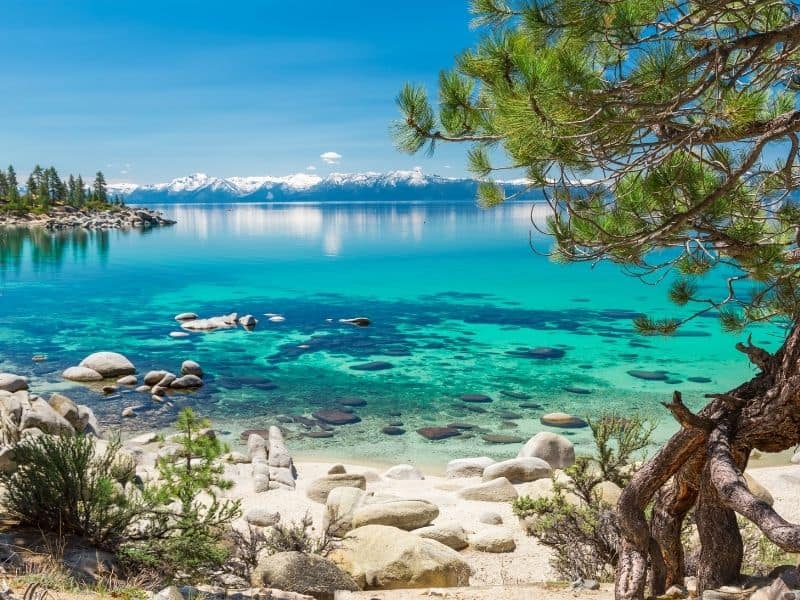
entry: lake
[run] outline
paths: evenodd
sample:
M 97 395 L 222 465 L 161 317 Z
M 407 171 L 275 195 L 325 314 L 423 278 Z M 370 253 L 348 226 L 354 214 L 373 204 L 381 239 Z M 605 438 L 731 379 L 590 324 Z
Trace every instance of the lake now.
M 703 405 L 703 393 L 724 391 L 750 377 L 754 370 L 733 346 L 741 338 L 723 333 L 716 318 L 697 318 L 681 334 L 670 338 L 642 337 L 633 331 L 631 319 L 642 311 L 662 317 L 677 312 L 666 300 L 666 284 L 646 285 L 610 265 L 561 265 L 541 254 L 551 243 L 531 223 L 543 224 L 547 213 L 542 204 L 514 203 L 486 211 L 465 203 L 176 205 L 157 207 L 179 222 L 175 227 L 144 231 L 72 232 L 49 234 L 42 231 L 8 230 L 0 233 L 0 369 L 31 376 L 33 391 L 67 390 L 74 399 L 90 404 L 106 426 L 131 431 L 168 426 L 181 406 L 194 406 L 236 443 L 242 430 L 282 423 L 295 454 L 379 462 L 433 464 L 469 455 L 509 456 L 519 447 L 486 441 L 528 437 L 544 429 L 566 434 L 588 452 L 588 429 L 557 430 L 540 425 L 539 416 L 556 410 L 588 417 L 612 410 L 624 416 L 636 410 L 659 419 L 658 440 L 676 428 L 660 404 L 679 388 L 690 406 Z M 136 364 L 140 374 L 151 369 L 178 370 L 183 359 L 196 359 L 209 375 L 200 392 L 173 396 L 161 405 L 130 389 L 107 397 L 98 390 L 63 382 L 60 372 L 99 349 L 122 352 Z M 209 317 L 234 312 L 254 315 L 260 322 L 252 332 L 239 328 L 172 338 L 169 334 L 180 329 L 173 316 L 188 310 Z M 288 418 L 325 410 L 340 410 L 342 400 L 361 422 L 323 429 Z M 456 423 L 464 433 L 442 441 L 428 441 L 415 430 Z M 754 342 L 774 349 L 781 340 L 779 331 L 756 329 Z M 630 376 L 630 370 L 663 371 L 665 380 L 649 381 Z M 373 324 L 361 329 L 338 320 L 366 316 Z M 123 420 L 119 415 L 126 406 L 138 406 L 138 418 Z M 388 369 L 372 371 L 351 368 L 375 361 Z M 488 396 L 491 402 L 464 402 L 464 394 Z M 266 314 L 283 316 L 283 321 L 271 322 Z M 34 355 L 46 355 L 47 361 L 33 362 Z

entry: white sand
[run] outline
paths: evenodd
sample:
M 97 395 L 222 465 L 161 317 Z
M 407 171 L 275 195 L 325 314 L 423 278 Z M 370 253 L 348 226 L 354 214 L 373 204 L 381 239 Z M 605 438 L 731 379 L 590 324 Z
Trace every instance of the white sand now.
M 549 551 L 524 533 L 508 502 L 482 502 L 461 500 L 455 493 L 458 489 L 480 483 L 480 478 L 450 479 L 427 475 L 420 481 L 401 481 L 382 478 L 377 482 L 367 482 L 367 491 L 389 494 L 404 498 L 416 498 L 431 501 L 439 507 L 440 515 L 433 523 L 458 522 L 468 533 L 495 526 L 480 523 L 479 518 L 483 512 L 495 512 L 503 518 L 503 525 L 514 537 L 517 547 L 513 553 L 495 554 L 465 550 L 460 553 L 475 571 L 471 581 L 472 585 L 490 585 L 550 581 L 554 579 L 554 574 L 549 566 Z M 334 463 L 304 462 L 296 464 L 298 475 L 296 491 L 276 490 L 254 494 L 251 483 L 251 466 L 246 464 L 229 467 L 230 475 L 237 483 L 227 494 L 241 499 L 243 512 L 256 507 L 280 513 L 284 519 L 298 521 L 307 513 L 311 516 L 317 529 L 321 527 L 324 506 L 308 499 L 304 491 L 314 480 L 324 476 Z M 370 470 L 361 466 L 344 464 L 348 473 L 361 473 Z

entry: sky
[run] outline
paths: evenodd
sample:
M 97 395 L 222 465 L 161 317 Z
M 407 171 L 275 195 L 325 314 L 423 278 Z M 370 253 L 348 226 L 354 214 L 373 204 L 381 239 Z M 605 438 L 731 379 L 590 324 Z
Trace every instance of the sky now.
M 0 55 L 4 56 L 0 97 L 0 165 L 12 164 L 24 175 L 36 164 L 53 165 L 62 173 L 92 174 L 100 168 L 112 182 L 156 183 L 199 171 L 215 176 L 284 175 L 303 171 L 311 173 L 382 171 L 420 167 L 426 172 L 456 176 L 465 175 L 464 147 L 441 147 L 433 157 L 402 154 L 395 149 L 388 128 L 399 115 L 393 100 L 404 81 L 425 84 L 434 96 L 439 69 L 451 67 L 455 55 L 475 42 L 466 0 L 405 0 L 401 2 L 330 1 L 110 0 L 5 0 L 0 21 Z

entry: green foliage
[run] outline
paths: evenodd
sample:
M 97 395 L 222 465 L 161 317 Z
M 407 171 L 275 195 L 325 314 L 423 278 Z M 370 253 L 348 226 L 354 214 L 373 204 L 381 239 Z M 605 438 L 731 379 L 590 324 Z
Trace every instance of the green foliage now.
M 4 487 L 3 506 L 9 515 L 20 520 L 22 524 L 61 534 L 72 534 L 85 538 L 95 545 L 112 548 L 124 537 L 129 526 L 142 512 L 143 506 L 122 487 L 131 481 L 133 473 L 130 465 L 120 458 L 118 442 L 111 442 L 103 452 L 98 449 L 93 438 L 81 435 L 64 435 L 59 437 L 41 436 L 24 441 L 16 446 L 14 453 L 18 468 L 14 471 L 0 473 L 0 483 Z
M 139 539 L 124 546 L 123 555 L 132 563 L 155 567 L 171 577 L 201 577 L 220 567 L 228 557 L 229 551 L 224 542 L 229 526 L 240 514 L 240 501 L 223 500 L 218 497 L 219 491 L 230 488 L 231 482 L 223 478 L 223 467 L 218 459 L 228 450 L 209 429 L 210 423 L 205 419 L 200 418 L 190 409 L 181 410 L 176 426 L 178 433 L 174 441 L 180 445 L 176 455 L 161 457 L 157 464 L 159 479 L 157 483 L 144 489 L 142 493 L 144 500 L 152 509 Z
M 554 239 L 553 257 L 563 261 L 615 261 L 637 276 L 672 281 L 668 296 L 680 309 L 675 318 L 642 318 L 634 325 L 643 333 L 669 335 L 700 313 L 719 314 L 724 328 L 731 331 L 765 320 L 796 321 L 800 314 L 800 271 L 797 267 L 800 210 L 790 194 L 800 186 L 800 111 L 798 107 L 800 47 L 795 41 L 800 33 L 794 2 L 700 3 L 680 0 L 592 2 L 582 0 L 528 1 L 514 0 L 471 0 L 471 11 L 479 36 L 475 46 L 456 56 L 454 68 L 439 75 L 438 106 L 434 106 L 423 87 L 407 85 L 397 98 L 402 117 L 393 127 L 399 148 L 407 152 L 432 151 L 438 141 L 467 143 L 469 168 L 483 182 L 478 191 L 479 204 L 491 208 L 506 199 L 502 186 L 493 182 L 494 173 L 517 168 L 529 178 L 531 187 L 550 186 L 554 210 L 546 228 Z M 575 183 L 585 177 L 600 179 L 594 187 Z M 711 278 L 724 278 L 728 285 L 715 285 Z
M 81 176 L 75 177 L 70 174 L 65 184 L 54 167 L 45 169 L 38 165 L 32 171 L 26 183 L 24 193 L 20 194 L 16 173 L 11 165 L 6 172 L 0 170 L 0 212 L 19 214 L 31 213 L 46 214 L 55 206 L 70 206 L 74 208 L 87 208 L 93 210 L 109 210 L 118 205 L 122 205 L 122 200 L 118 197 L 109 198 L 106 181 L 101 171 L 97 173 L 91 189 L 87 189 Z
M 615 508 L 605 501 L 597 488 L 603 482 L 610 482 L 621 487 L 626 486 L 635 469 L 635 461 L 647 445 L 655 425 L 637 414 L 629 419 L 612 414 L 605 414 L 590 423 L 596 450 L 594 457 L 578 456 L 574 465 L 564 470 L 567 480 L 553 476 L 553 494 L 537 498 L 522 496 L 512 502 L 513 512 L 522 522 L 528 533 L 553 551 L 552 566 L 563 579 L 589 578 L 604 581 L 611 580 L 618 560 L 619 528 Z

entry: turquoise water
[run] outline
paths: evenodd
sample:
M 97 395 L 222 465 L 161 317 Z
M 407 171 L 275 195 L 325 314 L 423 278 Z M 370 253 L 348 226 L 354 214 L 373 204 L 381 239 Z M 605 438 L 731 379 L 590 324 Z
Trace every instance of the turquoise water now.
M 337 407 L 342 399 L 360 398 L 368 404 L 354 409 L 362 421 L 333 428 L 333 438 L 311 437 L 303 423 L 283 423 L 293 449 L 301 455 L 434 464 L 465 455 L 507 456 L 518 448 L 484 441 L 486 433 L 527 437 L 543 429 L 538 416 L 555 410 L 590 416 L 609 409 L 624 414 L 637 410 L 660 419 L 658 439 L 674 428 L 659 404 L 678 388 L 691 406 L 703 404 L 703 393 L 726 390 L 752 375 L 752 368 L 733 347 L 737 337 L 722 333 L 716 319 L 698 319 L 681 335 L 665 339 L 636 336 L 630 319 L 641 311 L 663 316 L 675 314 L 666 299 L 666 285 L 645 285 L 609 265 L 558 265 L 533 251 L 547 249 L 549 241 L 537 234 L 530 221 L 542 222 L 547 213 L 541 205 L 512 204 L 485 212 L 466 202 L 457 204 L 365 204 L 173 206 L 160 207 L 179 222 L 175 227 L 144 232 L 74 232 L 52 235 L 43 232 L 5 231 L 0 235 L 0 368 L 32 376 L 34 390 L 68 389 L 75 398 L 92 405 L 106 426 L 131 430 L 165 426 L 183 405 L 193 405 L 237 440 L 243 428 L 264 428 L 287 417 Z M 98 349 L 124 352 L 142 373 L 153 368 L 178 369 L 183 359 L 197 359 L 209 374 L 207 385 L 195 394 L 174 395 L 168 404 L 153 403 L 148 395 L 127 392 L 108 397 L 94 389 L 62 382 L 59 372 Z M 172 316 L 188 310 L 207 317 L 235 312 L 254 315 L 261 321 L 254 331 L 235 329 L 171 339 L 169 332 L 180 330 Z M 465 421 L 477 428 L 445 441 L 428 441 L 415 432 L 418 428 Z M 667 371 L 669 381 L 646 381 L 627 374 L 634 369 Z M 542 347 L 563 350 L 562 358 L 532 358 L 519 350 Z M 756 332 L 754 341 L 773 349 L 781 338 L 765 328 Z M 373 361 L 388 362 L 392 369 L 360 372 L 349 367 Z M 365 329 L 339 323 L 339 318 L 368 316 L 373 324 Z M 493 402 L 472 405 L 459 400 L 461 394 L 487 394 Z M 560 430 L 588 450 L 586 430 Z M 122 422 L 120 413 L 125 406 L 139 406 L 139 418 Z M 393 436 L 380 432 L 390 422 L 402 423 L 405 434 Z M 270 322 L 264 313 L 282 314 L 284 322 Z M 531 397 L 523 399 L 501 394 L 510 391 Z M 48 356 L 45 362 L 31 361 L 38 353 Z

